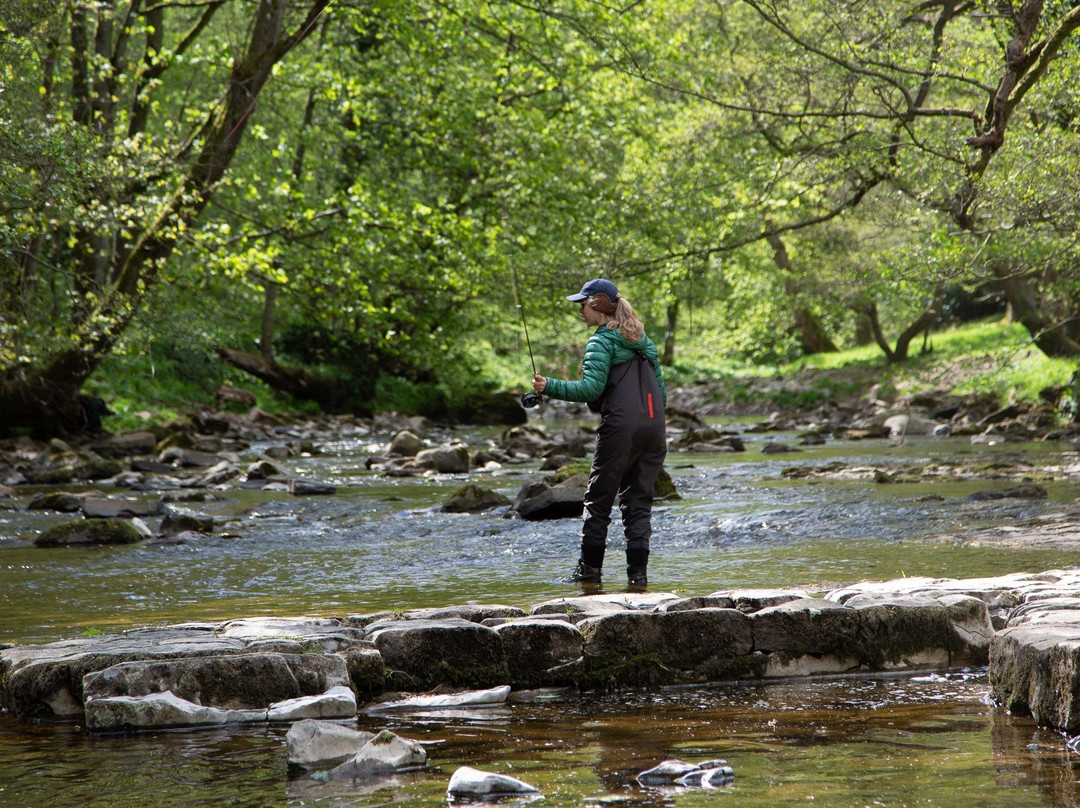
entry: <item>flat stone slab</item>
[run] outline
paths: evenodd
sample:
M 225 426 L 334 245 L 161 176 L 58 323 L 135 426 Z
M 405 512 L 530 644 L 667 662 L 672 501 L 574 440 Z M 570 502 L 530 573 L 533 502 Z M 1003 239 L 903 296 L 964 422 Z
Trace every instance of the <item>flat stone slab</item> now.
M 320 694 L 333 687 L 349 685 L 345 659 L 339 655 L 255 653 L 163 660 L 142 660 L 121 663 L 86 675 L 82 681 L 85 701 L 96 698 L 122 696 L 136 697 L 168 691 L 201 705 L 232 709 L 266 709 L 271 703 Z
M 120 663 L 141 660 L 185 659 L 243 652 L 246 646 L 240 641 L 220 638 L 207 631 L 164 631 L 143 633 L 137 637 L 108 635 L 70 640 L 36 646 L 17 646 L 0 651 L 0 699 L 7 708 L 21 718 L 80 718 L 83 713 L 83 680 L 86 675 Z
M 340 719 L 354 717 L 357 711 L 357 700 L 351 688 L 345 685 L 337 685 L 329 688 L 323 693 L 295 698 L 271 704 L 267 710 L 266 720 L 270 722 L 292 722 L 307 719 Z
M 388 670 L 388 688 L 404 690 L 426 690 L 441 684 L 465 687 L 482 688 L 508 684 L 510 676 L 502 640 L 494 629 L 458 617 L 444 620 L 383 620 L 369 625 L 365 631 L 381 655 Z
M 477 690 L 569 686 L 588 690 L 841 673 L 944 669 L 989 664 L 993 697 L 1012 711 L 1034 715 L 1039 723 L 1065 731 L 1080 731 L 1080 701 L 1073 683 L 1080 680 L 1080 568 L 974 579 L 924 578 L 854 584 L 826 593 L 792 590 L 736 590 L 689 597 L 666 593 L 629 593 L 560 598 L 531 607 L 470 605 L 336 618 L 253 618 L 216 624 L 191 624 L 0 650 L 0 702 L 21 718 L 84 718 L 91 727 L 185 726 L 255 720 L 286 721 L 356 715 L 355 692 L 375 697 L 386 691 L 427 692 L 441 685 Z

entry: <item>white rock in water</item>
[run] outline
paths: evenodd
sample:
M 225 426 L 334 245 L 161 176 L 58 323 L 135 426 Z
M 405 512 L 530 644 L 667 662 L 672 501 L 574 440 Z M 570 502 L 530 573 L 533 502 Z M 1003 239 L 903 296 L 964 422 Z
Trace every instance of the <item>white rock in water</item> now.
M 337 763 L 354 757 L 365 744 L 374 738 L 374 734 L 353 729 L 328 721 L 307 719 L 295 723 L 289 730 L 286 736 L 286 742 L 289 764 L 308 767 L 323 763 L 328 764 Z
M 699 769 L 700 766 L 675 759 L 669 759 L 653 768 L 638 774 L 637 781 L 641 784 L 669 784 L 681 777 Z
M 374 709 L 381 710 L 426 709 L 436 707 L 441 708 L 470 707 L 505 704 L 511 690 L 510 686 L 506 685 L 484 690 L 477 690 L 445 695 L 419 696 L 400 701 L 377 705 Z
M 355 715 L 357 707 L 355 696 L 351 688 L 343 686 L 334 686 L 321 694 L 290 699 L 271 704 L 268 709 L 268 721 L 293 721 L 302 719 L 325 718 L 348 718 Z
M 889 429 L 891 437 L 897 437 L 901 435 L 933 435 L 940 425 L 935 421 L 927 419 L 915 414 L 910 415 L 902 414 L 891 416 L 883 421 L 883 427 Z
M 266 721 L 267 710 L 225 710 L 199 705 L 181 698 L 169 691 L 137 697 L 125 696 L 95 698 L 87 701 L 85 707 L 85 715 L 88 729 L 92 731 L 108 731 L 126 728 L 170 727 L 209 725 Z
M 728 766 L 724 765 L 715 767 L 699 768 L 680 777 L 674 782 L 678 785 L 692 787 L 713 788 L 731 784 L 734 780 L 734 771 Z
M 539 790 L 521 780 L 505 775 L 477 770 L 470 767 L 459 767 L 452 776 L 447 791 L 448 797 L 491 797 L 515 795 L 540 795 Z
M 368 776 L 421 768 L 426 765 L 427 754 L 422 745 L 415 741 L 404 739 L 388 731 L 384 730 L 363 746 L 352 759 L 331 770 L 328 775 L 332 779 Z
M 708 787 L 717 787 L 733 783 L 735 778 L 735 773 L 731 767 L 726 765 L 715 768 L 706 770 L 706 776 L 703 778 L 702 785 Z

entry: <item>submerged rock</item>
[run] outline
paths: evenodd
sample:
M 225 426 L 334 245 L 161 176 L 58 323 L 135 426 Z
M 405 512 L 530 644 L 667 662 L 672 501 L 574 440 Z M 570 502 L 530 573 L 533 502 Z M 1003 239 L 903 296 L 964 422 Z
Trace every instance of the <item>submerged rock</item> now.
M 976 492 L 966 497 L 966 501 L 977 501 L 994 500 L 1010 498 L 1027 499 L 1047 499 L 1048 493 L 1044 486 L 1036 484 L 1023 484 L 994 490 Z

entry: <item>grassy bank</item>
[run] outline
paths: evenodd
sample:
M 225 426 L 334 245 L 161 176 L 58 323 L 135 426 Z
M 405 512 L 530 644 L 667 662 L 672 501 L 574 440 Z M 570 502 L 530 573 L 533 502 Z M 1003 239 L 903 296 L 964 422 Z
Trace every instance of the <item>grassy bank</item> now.
M 972 393 L 991 395 L 1003 404 L 1038 400 L 1040 389 L 1069 382 L 1077 361 L 1048 358 L 1033 345 L 1026 330 L 1018 324 L 989 319 L 933 333 L 928 352 L 920 353 L 921 340 L 912 344 L 913 356 L 904 363 L 889 365 L 877 345 L 865 346 L 828 354 L 811 355 L 778 367 L 750 366 L 721 360 L 699 348 L 699 353 L 665 370 L 669 386 L 706 383 L 736 408 L 801 407 L 863 395 L 876 383 L 881 398 L 926 391 L 963 394 Z M 280 396 L 260 381 L 206 358 L 206 352 L 160 349 L 151 354 L 112 357 L 95 379 L 89 391 L 104 398 L 116 414 L 105 421 L 106 428 L 113 431 L 135 428 L 146 423 L 168 421 L 200 407 L 214 406 L 214 391 L 223 383 L 254 391 L 258 406 L 272 413 L 295 414 L 315 412 L 311 405 Z M 495 385 L 522 391 L 529 375 L 529 354 L 494 356 L 490 349 L 471 353 L 469 380 L 488 379 Z M 379 387 L 376 409 L 409 412 L 431 398 L 431 390 L 401 380 L 389 379 Z M 442 396 L 467 393 L 439 389 Z
M 1032 344 L 1029 333 L 1020 325 L 996 319 L 966 324 L 933 333 L 924 353 L 921 341 L 912 343 L 912 355 L 905 362 L 889 364 L 877 345 L 863 346 L 833 353 L 810 355 L 776 368 L 749 367 L 733 368 L 719 375 L 698 375 L 716 380 L 717 392 L 744 406 L 802 407 L 864 395 L 876 384 L 878 398 L 886 399 L 925 392 L 940 394 L 978 394 L 992 397 L 1002 404 L 1039 401 L 1040 390 L 1068 383 L 1077 366 L 1076 360 L 1048 358 Z M 694 381 L 694 368 L 678 368 L 670 375 L 677 383 Z M 1071 399 L 1064 401 L 1065 416 L 1070 416 L 1074 406 Z

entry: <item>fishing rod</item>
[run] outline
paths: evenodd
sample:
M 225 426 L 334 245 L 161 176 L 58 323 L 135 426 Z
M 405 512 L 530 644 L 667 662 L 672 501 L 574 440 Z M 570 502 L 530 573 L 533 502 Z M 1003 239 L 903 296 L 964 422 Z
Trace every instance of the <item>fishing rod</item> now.
M 533 374 L 536 375 L 535 362 L 531 346 L 531 342 L 523 307 L 518 294 L 515 265 L 511 261 L 511 276 L 515 305 L 519 312 L 525 336 Z M 531 409 L 540 405 L 544 399 L 534 391 L 530 391 L 521 396 L 520 402 L 522 407 L 526 409 Z

